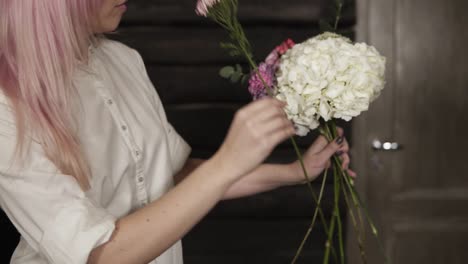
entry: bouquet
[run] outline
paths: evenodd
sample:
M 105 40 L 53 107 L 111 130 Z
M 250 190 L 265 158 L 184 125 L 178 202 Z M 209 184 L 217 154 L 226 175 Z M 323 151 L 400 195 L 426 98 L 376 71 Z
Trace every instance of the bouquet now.
M 385 60 L 374 47 L 361 43 L 354 43 L 349 39 L 332 32 L 326 32 L 296 45 L 290 38 L 275 48 L 259 66 L 254 60 L 250 44 L 237 18 L 238 0 L 198 0 L 196 14 L 210 18 L 228 31 L 231 42 L 221 43 L 222 47 L 228 50 L 230 55 L 244 57 L 251 68 L 250 74 L 243 74 L 241 66 L 223 68 L 220 72 L 221 76 L 235 81 L 248 79 L 249 89 L 254 101 L 266 96 L 275 97 L 287 103 L 285 110 L 288 118 L 294 122 L 297 136 L 306 136 L 310 130 L 317 129 L 330 141 L 338 136 L 335 119 L 350 120 L 369 108 L 369 104 L 378 97 L 385 84 Z M 321 209 L 321 201 L 328 170 L 324 174 L 322 187 L 318 196 L 314 193 L 302 160 L 302 154 L 298 148 L 295 139 L 290 138 L 302 167 L 307 185 L 317 206 L 310 226 L 292 261 L 296 262 L 302 251 L 305 243 L 319 217 L 327 234 L 327 238 L 323 263 L 329 263 L 330 251 L 337 261 L 344 263 L 344 247 L 340 214 L 338 203 L 342 194 L 344 198 L 354 227 L 357 232 L 357 238 L 363 263 L 367 263 L 362 238 L 363 212 L 376 238 L 378 234 L 367 211 L 354 187 L 352 179 L 342 167 L 341 161 L 337 155 L 332 158 L 332 164 L 334 180 L 334 206 L 332 218 L 327 222 Z M 334 28 L 336 32 L 342 6 L 341 2 L 337 0 L 337 13 Z M 338 255 L 333 242 L 334 238 L 338 238 Z

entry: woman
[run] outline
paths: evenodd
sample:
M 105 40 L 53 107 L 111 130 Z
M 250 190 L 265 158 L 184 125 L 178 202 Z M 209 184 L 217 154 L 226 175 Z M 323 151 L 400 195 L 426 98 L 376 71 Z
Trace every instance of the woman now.
M 187 159 L 190 149 L 167 121 L 161 102 L 148 77 L 142 60 L 137 52 L 119 43 L 104 39 L 99 35 L 116 29 L 127 7 L 122 0 L 0 0 L 0 164 L 0 204 L 22 236 L 11 263 L 182 263 L 180 239 L 220 200 L 244 196 L 303 181 L 298 161 L 287 165 L 260 165 L 277 144 L 294 134 L 294 129 L 282 110 L 283 103 L 273 99 L 265 99 L 249 104 L 237 112 L 224 142 L 215 155 L 206 161 Z M 305 154 L 305 162 L 311 178 L 315 178 L 327 165 L 329 158 L 339 151 L 346 167 L 349 163 L 348 145 L 342 136 L 330 144 L 320 136 Z

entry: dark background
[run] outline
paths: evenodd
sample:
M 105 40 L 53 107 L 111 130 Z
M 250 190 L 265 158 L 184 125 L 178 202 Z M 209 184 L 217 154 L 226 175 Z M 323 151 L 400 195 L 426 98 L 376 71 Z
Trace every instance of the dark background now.
M 239 62 L 225 54 L 219 47 L 219 42 L 227 39 L 225 32 L 208 20 L 197 17 L 194 13 L 195 4 L 193 0 L 134 0 L 129 2 L 129 9 L 118 32 L 108 37 L 119 40 L 136 49 L 143 55 L 149 73 L 165 106 L 169 120 L 193 148 L 192 157 L 208 158 L 222 142 L 235 110 L 251 101 L 246 86 L 234 85 L 218 76 L 218 72 L 221 67 Z M 305 185 L 285 188 L 248 198 L 222 202 L 198 225 L 184 239 L 184 256 L 186 264 L 235 263 L 289 263 L 293 256 L 310 222 L 315 207 Z M 332 1 L 318 0 L 250 0 L 240 2 L 240 17 L 259 61 L 264 59 L 271 50 L 287 38 L 300 42 L 319 33 L 319 19 L 324 16 Z M 299 263 L 318 263 L 321 259 L 325 239 L 323 230 L 319 227 L 314 230 Z M 3 248 L 0 263 L 7 263 L 17 242 L 17 234 L 4 215 L 0 219 Z M 354 4 L 352 2 L 346 7 L 340 28 L 347 36 L 354 37 L 353 28 L 356 21 Z M 270 158 L 269 162 L 287 162 L 296 159 L 291 144 L 283 143 Z M 326 216 L 330 214 L 332 201 L 331 190 L 327 185 L 323 203 Z M 317 135 L 313 133 L 298 142 L 305 149 Z M 351 124 L 342 124 L 349 133 Z M 313 186 L 318 190 L 319 180 Z

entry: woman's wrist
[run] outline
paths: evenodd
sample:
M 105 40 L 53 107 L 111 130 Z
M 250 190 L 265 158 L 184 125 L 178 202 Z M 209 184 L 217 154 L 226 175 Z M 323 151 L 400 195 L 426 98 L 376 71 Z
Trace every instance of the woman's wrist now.
M 270 165 L 269 173 L 269 177 L 265 179 L 265 184 L 272 186 L 275 188 L 299 184 L 303 179 L 299 163 L 292 162 L 294 163 Z
M 227 180 L 230 184 L 233 184 L 241 178 L 245 173 L 240 172 L 235 164 L 229 159 L 224 156 L 222 150 L 217 151 L 212 157 L 204 163 L 209 165 L 207 166 L 213 166 L 211 167 L 216 168 L 217 173 L 217 177 L 222 177 Z
M 304 172 L 301 165 L 299 161 L 298 160 L 291 163 L 285 165 L 283 165 L 287 167 L 287 171 L 285 175 L 286 180 L 287 180 L 286 184 L 291 185 L 301 184 L 306 182 L 306 178 L 304 176 Z M 308 173 L 308 177 L 310 181 L 314 180 L 316 178 L 314 177 Z

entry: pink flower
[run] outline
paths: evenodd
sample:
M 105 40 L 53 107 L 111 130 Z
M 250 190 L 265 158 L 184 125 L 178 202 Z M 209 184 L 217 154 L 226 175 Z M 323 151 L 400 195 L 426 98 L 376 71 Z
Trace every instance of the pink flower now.
M 292 48 L 295 44 L 291 39 L 288 39 L 285 41 L 280 45 L 275 48 L 267 57 L 265 61 L 265 63 L 269 65 L 273 65 L 275 72 L 279 67 L 280 59 L 282 55 L 284 55 L 287 51 L 288 50 Z
M 288 39 L 281 44 L 282 45 L 277 46 L 275 50 L 281 55 L 285 54 L 285 53 L 295 45 L 294 41 L 290 39 Z
M 267 96 L 268 93 L 261 79 L 256 72 L 253 72 L 249 81 L 249 91 L 253 97 L 254 101 L 261 98 Z M 258 68 L 259 72 L 263 79 L 270 88 L 273 88 L 276 84 L 276 79 L 275 74 L 276 70 L 274 69 L 273 65 L 269 65 L 265 63 L 261 63 Z
M 278 60 L 279 60 L 280 56 L 276 49 L 274 50 L 269 54 L 265 60 L 265 63 L 269 65 L 273 65 L 277 64 Z
M 197 15 L 207 17 L 209 8 L 213 7 L 216 3 L 220 2 L 222 0 L 198 0 L 196 10 Z
M 276 72 L 279 68 L 281 56 L 294 46 L 296 44 L 290 39 L 288 39 L 275 48 L 267 57 L 264 63 L 261 63 L 258 68 L 259 71 L 264 80 L 269 87 L 272 88 L 276 85 Z M 256 72 L 252 72 L 251 76 L 249 80 L 249 91 L 255 100 L 262 98 L 268 94 L 264 85 L 261 79 Z

